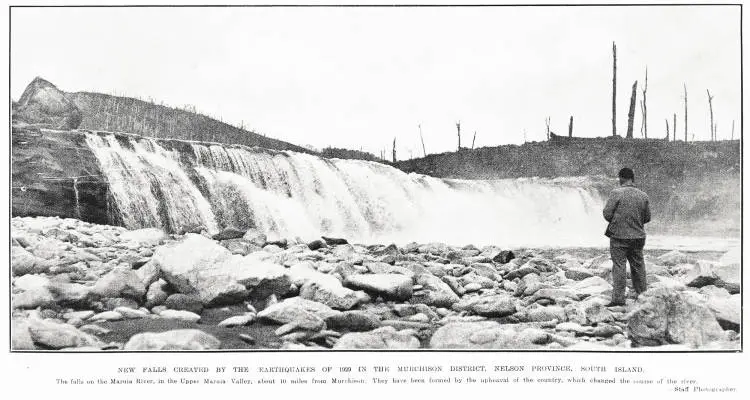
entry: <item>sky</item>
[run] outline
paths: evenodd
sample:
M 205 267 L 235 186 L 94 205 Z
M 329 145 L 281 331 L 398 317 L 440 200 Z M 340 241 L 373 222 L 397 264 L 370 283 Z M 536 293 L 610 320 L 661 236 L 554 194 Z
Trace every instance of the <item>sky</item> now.
M 469 148 L 475 131 L 477 147 L 545 140 L 545 118 L 550 117 L 551 131 L 567 136 L 569 117 L 574 116 L 573 136 L 595 137 L 611 135 L 612 41 L 617 43 L 617 131 L 624 137 L 632 84 L 637 79 L 639 102 L 646 66 L 648 70 L 647 104 L 649 137 L 665 137 L 665 120 L 677 113 L 678 138 L 684 137 L 683 83 L 687 86 L 689 139 L 706 140 L 710 138 L 707 88 L 711 92 L 719 139 L 728 139 L 735 120 L 735 138 L 739 136 L 741 105 L 740 11 L 738 6 L 669 6 L 593 7 L 305 8 L 14 8 L 11 12 L 11 96 L 17 100 L 31 79 L 39 75 L 66 91 L 93 91 L 151 99 L 172 106 L 192 105 L 204 113 L 275 138 L 320 149 L 329 146 L 389 153 L 395 137 L 398 159 L 422 156 L 418 125 L 422 130 L 427 154 L 457 149 L 456 121 L 461 121 L 462 146 Z M 640 137 L 641 111 L 637 102 L 634 134 Z

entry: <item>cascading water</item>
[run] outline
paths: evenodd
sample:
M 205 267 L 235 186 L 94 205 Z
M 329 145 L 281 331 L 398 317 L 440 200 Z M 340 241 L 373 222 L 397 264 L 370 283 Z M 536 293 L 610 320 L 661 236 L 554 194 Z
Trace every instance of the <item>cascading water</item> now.
M 225 227 L 254 228 L 283 237 L 300 237 L 308 241 L 323 235 L 344 237 L 364 243 L 398 243 L 439 241 L 452 244 L 496 244 L 504 246 L 566 246 L 601 245 L 605 224 L 601 217 L 602 199 L 584 178 L 530 179 L 473 181 L 440 179 L 403 172 L 383 164 L 357 160 L 323 159 L 312 155 L 206 143 L 159 141 L 135 136 L 87 134 L 86 140 L 101 165 L 119 214 L 119 219 L 127 228 L 158 227 L 173 231 L 201 224 L 213 233 Z

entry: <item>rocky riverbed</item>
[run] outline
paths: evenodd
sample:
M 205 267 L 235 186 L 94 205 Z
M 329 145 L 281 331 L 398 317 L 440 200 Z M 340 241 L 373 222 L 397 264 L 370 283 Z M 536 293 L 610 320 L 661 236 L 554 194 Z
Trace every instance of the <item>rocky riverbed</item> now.
M 506 349 L 614 351 L 644 349 L 649 350 L 740 349 L 740 249 L 723 254 L 651 250 L 646 255 L 649 290 L 638 298 L 630 297 L 624 307 L 607 307 L 611 294 L 611 263 L 606 249 L 510 249 L 495 247 L 454 247 L 439 243 L 396 245 L 358 245 L 339 238 L 325 238 L 307 243 L 292 239 L 270 238 L 260 232 L 229 229 L 211 237 L 198 226 L 181 235 L 168 235 L 157 229 L 133 230 L 52 217 L 28 217 L 11 219 L 12 317 L 12 349 L 17 350 L 59 350 L 74 351 L 114 350 L 311 349 Z

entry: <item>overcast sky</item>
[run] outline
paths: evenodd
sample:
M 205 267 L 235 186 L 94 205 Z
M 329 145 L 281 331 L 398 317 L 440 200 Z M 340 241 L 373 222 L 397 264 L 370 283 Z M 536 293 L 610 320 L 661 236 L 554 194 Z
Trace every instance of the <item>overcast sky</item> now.
M 574 135 L 591 137 L 611 135 L 612 41 L 617 42 L 617 131 L 625 135 L 631 85 L 639 80 L 639 99 L 645 70 L 648 65 L 648 125 L 650 138 L 665 136 L 665 119 L 677 113 L 678 137 L 683 137 L 683 81 L 688 89 L 689 132 L 698 140 L 709 139 L 707 88 L 712 92 L 719 138 L 730 138 L 732 120 L 736 120 L 735 137 L 740 133 L 740 15 L 738 6 L 636 7 L 294 8 L 127 8 L 12 9 L 11 95 L 16 100 L 35 75 L 44 77 L 65 91 L 94 91 L 136 96 L 175 106 L 189 104 L 206 113 L 292 143 L 322 148 L 330 145 L 379 153 L 396 138 L 399 159 L 422 154 L 417 125 L 421 123 L 428 154 L 456 149 L 455 121 L 462 121 L 463 146 L 470 146 L 472 133 L 477 130 L 476 147 L 515 143 L 545 139 L 545 117 L 550 116 L 553 132 L 567 134 L 569 116 L 574 115 Z M 636 135 L 640 135 L 640 108 L 636 105 Z

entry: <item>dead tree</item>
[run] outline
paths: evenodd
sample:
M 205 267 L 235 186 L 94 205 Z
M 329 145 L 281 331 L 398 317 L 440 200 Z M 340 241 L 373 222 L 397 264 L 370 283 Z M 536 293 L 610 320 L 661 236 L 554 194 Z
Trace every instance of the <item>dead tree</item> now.
M 550 127 L 551 119 L 549 116 L 545 118 L 546 130 L 546 137 L 548 141 L 550 138 Z
M 687 94 L 686 85 L 685 83 L 683 84 L 684 88 L 684 94 L 683 98 L 684 102 L 684 128 L 685 142 L 688 142 L 688 115 Z
M 676 130 L 677 132 L 676 125 L 676 113 L 673 113 L 673 141 L 676 141 Z
M 394 136 L 392 151 L 392 161 L 395 163 L 397 161 L 396 152 L 396 139 Z
M 426 149 L 424 143 L 421 126 L 421 124 L 418 125 L 419 128 L 420 138 L 423 149 L 423 154 L 426 158 Z
M 474 133 L 472 143 L 471 149 L 473 150 L 474 148 L 476 136 L 476 131 L 474 131 Z
M 731 138 L 731 140 L 734 140 L 734 130 L 735 122 L 733 119 L 732 123 Z
M 711 96 L 709 90 L 707 89 L 708 102 L 709 104 L 711 129 L 711 141 L 715 141 L 716 139 L 715 128 L 713 116 L 712 103 L 714 96 Z
M 461 149 L 461 137 L 460 133 L 461 123 L 460 121 L 457 121 L 456 124 L 458 140 L 458 151 L 462 150 Z
M 669 133 L 669 125 L 667 117 L 666 119 L 665 117 L 666 134 L 666 141 L 669 141 L 670 136 Z
M 637 79 L 632 86 L 632 90 L 629 110 L 628 115 L 628 126 L 626 136 L 626 138 L 633 138 L 633 125 L 635 109 L 636 96 L 637 84 Z
M 616 133 L 616 45 L 613 40 L 613 45 L 612 49 L 613 53 L 613 67 L 612 90 L 612 135 L 614 136 L 618 135 Z
M 647 85 L 648 79 L 647 66 L 646 68 L 644 86 L 642 91 L 641 110 L 642 114 L 642 118 L 641 133 L 644 138 L 648 139 L 647 132 Z
M 573 129 L 573 117 L 571 114 L 569 122 L 569 137 L 571 138 L 574 136 L 572 135 Z

